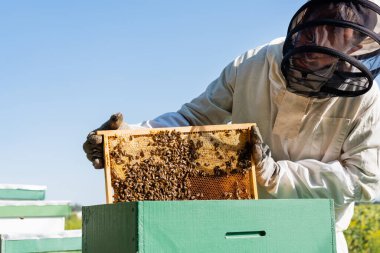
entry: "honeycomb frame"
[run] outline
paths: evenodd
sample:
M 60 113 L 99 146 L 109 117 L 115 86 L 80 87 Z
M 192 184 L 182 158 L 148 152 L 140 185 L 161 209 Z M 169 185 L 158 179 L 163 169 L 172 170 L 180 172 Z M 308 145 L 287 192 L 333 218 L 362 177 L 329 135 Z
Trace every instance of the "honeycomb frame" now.
M 194 167 L 199 171 L 203 171 L 203 177 L 192 177 L 191 184 L 203 189 L 197 192 L 193 190 L 189 195 L 186 191 L 187 199 L 258 199 L 256 180 L 251 152 L 246 159 L 250 159 L 250 164 L 245 164 L 246 170 L 243 171 L 238 168 L 238 157 L 243 147 L 252 144 L 252 130 L 255 124 L 251 123 L 245 124 L 212 125 L 183 127 L 124 130 L 97 131 L 98 134 L 103 136 L 105 181 L 106 189 L 106 202 L 109 203 L 115 202 L 115 178 L 118 180 L 123 180 L 123 174 L 131 164 L 124 161 L 126 155 L 129 161 L 137 161 L 153 157 L 154 143 L 145 141 L 164 134 L 175 134 L 179 136 L 183 139 L 191 139 L 194 147 L 196 147 L 199 157 L 194 160 Z M 215 195 L 207 195 L 207 186 L 210 182 L 217 187 L 216 191 L 222 192 L 224 196 L 212 197 Z M 122 153 L 125 155 L 124 160 L 118 161 L 120 156 L 116 153 Z M 135 153 L 124 153 L 123 149 L 130 151 L 135 149 Z M 154 196 L 144 200 L 156 200 Z M 157 164 L 161 161 L 157 160 L 152 162 Z M 239 186 L 243 179 L 246 182 Z M 239 173 L 232 173 L 238 169 Z M 118 166 L 118 162 L 123 165 Z M 141 185 L 146 182 L 140 182 Z

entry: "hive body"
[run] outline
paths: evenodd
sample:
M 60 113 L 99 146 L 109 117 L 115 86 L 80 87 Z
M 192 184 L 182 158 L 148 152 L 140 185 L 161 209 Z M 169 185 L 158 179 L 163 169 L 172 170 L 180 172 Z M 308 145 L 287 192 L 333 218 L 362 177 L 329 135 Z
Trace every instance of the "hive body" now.
M 243 252 L 262 253 L 276 253 L 280 252 L 291 253 L 335 253 L 335 229 L 333 201 L 326 199 L 298 199 L 294 200 L 245 200 L 167 201 L 147 201 L 122 203 L 83 207 L 83 253 L 179 253 L 192 253 L 196 252 L 219 253 Z

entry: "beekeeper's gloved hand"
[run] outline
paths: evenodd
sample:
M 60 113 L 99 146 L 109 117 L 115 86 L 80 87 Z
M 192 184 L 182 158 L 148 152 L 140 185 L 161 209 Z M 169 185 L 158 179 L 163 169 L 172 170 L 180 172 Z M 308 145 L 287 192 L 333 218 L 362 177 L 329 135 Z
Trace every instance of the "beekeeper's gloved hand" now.
M 255 166 L 256 172 L 256 178 L 258 183 L 262 186 L 267 187 L 271 187 L 275 186 L 278 176 L 280 169 L 279 165 L 277 164 L 271 156 L 271 152 L 269 146 L 263 142 L 263 140 L 258 128 L 255 126 L 252 132 L 252 144 L 253 142 L 252 151 L 253 161 Z
M 123 116 L 120 112 L 112 115 L 108 121 L 103 124 L 98 128 L 92 131 L 88 134 L 87 139 L 83 145 L 83 148 L 86 154 L 87 158 L 91 161 L 95 169 L 100 169 L 104 167 L 103 140 L 103 136 L 99 135 L 96 135 L 96 131 L 101 130 L 114 130 L 129 129 L 128 125 L 123 121 Z

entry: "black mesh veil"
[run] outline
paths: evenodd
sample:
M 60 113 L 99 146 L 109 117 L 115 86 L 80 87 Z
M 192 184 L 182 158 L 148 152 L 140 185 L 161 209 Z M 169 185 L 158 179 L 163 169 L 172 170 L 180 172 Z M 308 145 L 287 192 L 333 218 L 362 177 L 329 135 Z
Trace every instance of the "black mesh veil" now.
M 364 0 L 339 1 L 311 0 L 306 3 L 293 17 L 289 26 L 283 50 L 283 59 L 281 68 L 287 82 L 287 89 L 298 94 L 311 97 L 352 96 L 362 95 L 370 89 L 374 79 L 380 71 L 380 7 L 372 1 Z

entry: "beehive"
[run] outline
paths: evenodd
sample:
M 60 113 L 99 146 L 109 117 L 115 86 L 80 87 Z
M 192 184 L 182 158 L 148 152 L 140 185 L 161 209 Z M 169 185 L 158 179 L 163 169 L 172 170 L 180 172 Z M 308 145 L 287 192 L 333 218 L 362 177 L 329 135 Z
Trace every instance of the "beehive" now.
M 138 252 L 151 253 L 192 253 L 196 252 L 219 253 L 243 252 L 288 253 L 336 253 L 335 235 L 334 204 L 332 199 L 272 199 L 268 200 L 239 200 L 173 201 L 148 201 L 121 203 L 110 205 L 100 205 L 83 207 L 83 236 L 82 253 L 134 253 Z
M 251 140 L 253 124 L 232 124 L 223 125 L 145 129 L 131 130 L 101 131 L 96 132 L 104 137 L 104 148 L 107 203 L 115 202 L 152 200 L 169 200 L 252 199 L 258 199 L 255 176 L 251 155 Z

